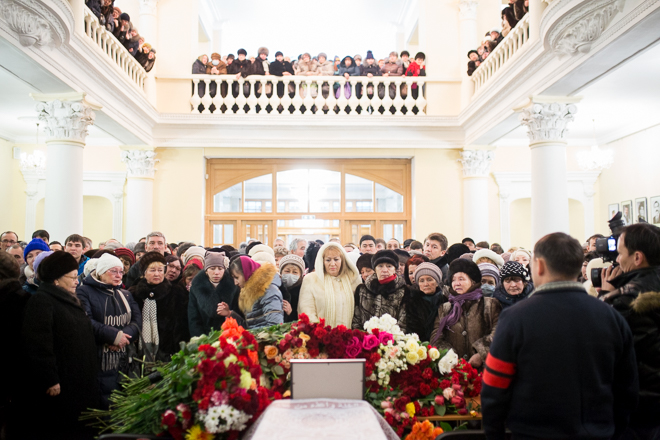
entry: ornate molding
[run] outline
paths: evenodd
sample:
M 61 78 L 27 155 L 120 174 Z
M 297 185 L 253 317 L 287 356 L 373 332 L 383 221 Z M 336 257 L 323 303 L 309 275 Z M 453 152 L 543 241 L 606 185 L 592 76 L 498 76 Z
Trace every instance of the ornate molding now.
M 577 112 L 577 108 L 575 104 L 554 103 L 542 103 L 534 102 L 528 107 L 522 110 L 520 118 L 521 124 L 527 126 L 530 143 L 555 140 L 562 140 L 567 131 L 566 127 L 568 122 L 573 121 L 574 116 Z
M 93 124 L 95 116 L 91 105 L 82 100 L 70 101 L 56 99 L 37 103 L 36 108 L 39 120 L 46 123 L 45 129 L 51 140 L 66 140 L 84 143 L 88 133 L 87 126 Z
M 33 46 L 45 46 L 58 47 L 62 44 L 62 40 L 64 36 L 59 33 L 55 26 L 61 24 L 45 18 L 35 10 L 35 5 L 28 5 L 29 2 L 13 0 L 0 0 L 0 16 L 7 24 L 11 30 L 18 34 L 18 38 L 21 45 L 26 47 Z
M 157 5 L 158 1 L 156 0 L 140 0 L 139 5 L 139 10 L 140 14 L 152 15 L 156 15 L 157 11 Z
M 478 0 L 459 0 L 459 18 L 462 20 L 468 20 L 466 19 L 476 20 L 477 16 L 477 12 Z
M 464 177 L 483 177 L 488 176 L 490 169 L 490 165 L 495 155 L 494 151 L 490 150 L 464 150 L 460 152 L 461 158 L 457 160 L 463 164 L 463 173 Z
M 128 177 L 134 177 L 153 178 L 156 170 L 155 165 L 159 160 L 155 158 L 156 154 L 155 152 L 148 150 L 121 150 L 121 161 L 127 164 Z
M 622 11 L 626 0 L 591 0 L 575 10 L 560 20 L 553 30 L 549 40 L 550 45 L 555 53 L 559 55 L 570 55 L 589 52 L 594 42 L 598 40 L 617 14 Z

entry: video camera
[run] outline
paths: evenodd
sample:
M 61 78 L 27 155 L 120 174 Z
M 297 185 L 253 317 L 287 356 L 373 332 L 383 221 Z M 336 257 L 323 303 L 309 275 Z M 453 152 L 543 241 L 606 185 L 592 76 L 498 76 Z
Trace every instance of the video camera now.
M 596 252 L 600 255 L 604 262 L 609 262 L 613 263 L 613 267 L 617 266 L 616 260 L 618 256 L 617 248 L 619 236 L 621 235 L 625 222 L 622 218 L 622 212 L 618 212 L 608 223 L 612 234 L 610 237 L 598 239 L 596 241 Z M 592 269 L 591 276 L 592 285 L 595 287 L 602 287 L 602 276 L 603 269 L 598 268 L 596 269 Z

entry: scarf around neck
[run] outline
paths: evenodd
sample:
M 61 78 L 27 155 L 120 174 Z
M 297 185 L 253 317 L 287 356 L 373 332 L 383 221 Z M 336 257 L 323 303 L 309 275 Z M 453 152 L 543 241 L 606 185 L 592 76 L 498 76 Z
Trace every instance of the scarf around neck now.
M 449 313 L 440 320 L 439 327 L 440 331 L 444 331 L 445 328 L 449 329 L 458 322 L 462 313 L 462 305 L 467 301 L 478 300 L 482 298 L 482 292 L 480 288 L 478 288 L 470 292 L 460 295 L 450 295 L 448 299 L 452 307 Z

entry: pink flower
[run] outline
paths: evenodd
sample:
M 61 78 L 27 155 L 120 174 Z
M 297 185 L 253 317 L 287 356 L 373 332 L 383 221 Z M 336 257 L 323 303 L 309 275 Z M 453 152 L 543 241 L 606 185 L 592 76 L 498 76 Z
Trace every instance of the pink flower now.
M 385 409 L 385 413 L 394 414 L 394 409 L 391 407 Z
M 441 395 L 436 395 L 434 401 L 435 399 L 435 404 L 440 405 L 444 405 L 445 401 L 444 397 Z
M 467 415 L 468 413 L 467 409 L 466 408 L 462 408 L 458 410 L 458 414 L 461 415 Z
M 363 339 L 362 344 L 363 348 L 368 351 L 373 350 L 373 349 L 378 347 L 380 344 L 379 338 L 372 334 L 366 334 Z
M 350 358 L 355 358 L 359 355 L 362 350 L 362 346 L 358 338 L 356 337 L 352 337 L 350 341 L 346 347 L 346 355 Z
M 462 387 L 460 384 L 453 384 L 452 387 L 454 390 L 459 391 L 463 388 Z
M 393 341 L 393 337 L 390 333 L 384 332 L 380 332 L 378 336 L 380 344 L 385 345 L 390 341 Z
M 390 408 L 391 408 L 392 404 L 390 402 L 386 401 L 382 401 L 381 404 L 381 408 L 385 409 Z
M 458 408 L 463 408 L 465 405 L 465 401 L 463 398 L 456 396 L 451 399 L 451 404 L 455 405 Z
M 404 420 L 409 418 L 410 417 L 408 413 L 407 412 L 403 412 L 400 414 L 402 419 L 404 419 Z
M 452 388 L 447 388 L 443 390 L 443 395 L 446 400 L 451 400 L 455 395 L 455 390 Z

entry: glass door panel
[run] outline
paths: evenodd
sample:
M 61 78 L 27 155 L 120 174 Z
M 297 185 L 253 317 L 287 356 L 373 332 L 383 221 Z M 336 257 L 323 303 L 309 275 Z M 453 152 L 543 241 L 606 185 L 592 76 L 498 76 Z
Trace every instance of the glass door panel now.
M 392 238 L 398 239 L 399 243 L 403 243 L 404 239 L 404 235 L 406 230 L 406 222 L 402 221 L 394 221 L 390 222 L 386 221 L 381 221 L 382 237 L 385 241 L 387 241 Z
M 213 247 L 225 245 L 230 245 L 236 247 L 236 221 L 211 221 L 212 236 L 211 238 Z
M 358 247 L 360 238 L 364 235 L 372 235 L 375 230 L 375 226 L 374 221 L 349 221 L 349 242 L 353 243 Z
M 245 221 L 244 224 L 245 237 L 245 241 L 249 241 L 250 239 L 254 239 L 270 246 L 269 239 L 271 234 L 272 228 L 272 221 Z

